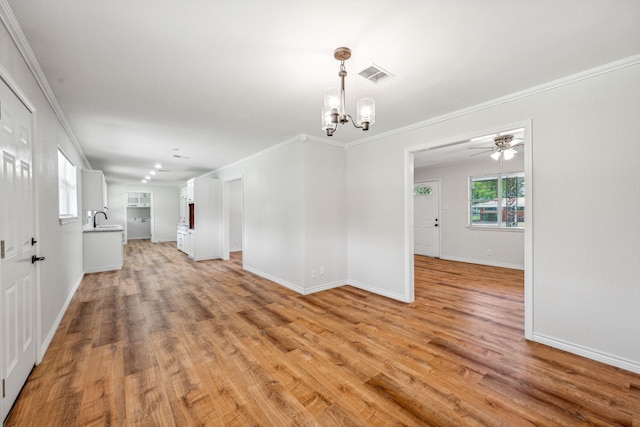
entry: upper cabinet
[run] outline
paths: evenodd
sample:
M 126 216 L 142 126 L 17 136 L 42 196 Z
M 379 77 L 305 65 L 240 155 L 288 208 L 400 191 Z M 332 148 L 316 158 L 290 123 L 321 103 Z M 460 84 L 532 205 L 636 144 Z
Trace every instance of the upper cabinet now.
M 179 215 L 179 220 L 178 224 L 183 225 L 188 224 L 188 208 L 187 189 L 187 185 L 180 186 L 179 212 L 180 216 Z
M 127 192 L 127 207 L 150 207 L 151 193 L 143 192 Z
M 196 178 L 193 178 L 187 181 L 186 192 L 188 202 L 194 202 L 195 192 L 195 184 Z
M 82 170 L 82 209 L 85 211 L 103 211 L 107 206 L 107 186 L 105 178 L 101 170 Z

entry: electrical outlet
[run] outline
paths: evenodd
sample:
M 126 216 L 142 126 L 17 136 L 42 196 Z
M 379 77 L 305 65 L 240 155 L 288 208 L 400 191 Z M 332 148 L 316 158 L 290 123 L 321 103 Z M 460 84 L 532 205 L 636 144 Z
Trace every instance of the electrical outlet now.
M 490 249 L 486 249 L 486 255 L 491 256 L 492 254 L 492 250 Z
M 316 278 L 316 271 L 317 270 L 313 269 L 311 271 L 311 278 L 314 279 Z
M 320 276 L 323 276 L 325 273 L 324 266 L 322 266 L 319 268 L 319 272 Z

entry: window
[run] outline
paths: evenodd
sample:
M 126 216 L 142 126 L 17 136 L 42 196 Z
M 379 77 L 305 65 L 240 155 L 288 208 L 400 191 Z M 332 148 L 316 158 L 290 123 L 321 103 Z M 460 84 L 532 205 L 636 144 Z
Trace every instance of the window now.
M 76 168 L 62 151 L 58 148 L 58 175 L 59 197 L 59 219 L 72 219 L 78 217 L 77 200 L 77 179 Z
M 470 205 L 469 226 L 511 228 L 525 228 L 525 200 L 524 195 L 525 189 L 524 172 L 478 177 L 470 177 L 469 183 Z
M 431 187 L 427 185 L 422 184 L 418 185 L 414 188 L 414 196 L 429 195 L 431 195 L 433 191 Z

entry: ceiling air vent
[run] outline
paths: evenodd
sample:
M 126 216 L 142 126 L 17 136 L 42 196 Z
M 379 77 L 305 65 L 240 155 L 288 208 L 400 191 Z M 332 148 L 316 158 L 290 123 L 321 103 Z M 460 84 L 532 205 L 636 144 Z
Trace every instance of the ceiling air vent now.
M 174 154 L 171 156 L 175 158 L 185 159 L 189 159 L 192 157 L 186 156 L 175 154 Z
M 394 77 L 394 75 L 374 64 L 360 72 L 358 74 L 364 78 L 374 83 L 377 83 L 381 81 L 389 78 Z

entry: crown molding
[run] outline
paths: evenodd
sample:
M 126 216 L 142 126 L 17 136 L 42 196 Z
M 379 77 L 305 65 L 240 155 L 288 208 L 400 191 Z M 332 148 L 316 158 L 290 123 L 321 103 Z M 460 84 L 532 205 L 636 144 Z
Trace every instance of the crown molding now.
M 476 105 L 462 109 L 410 125 L 402 127 L 377 135 L 366 138 L 346 144 L 347 149 L 355 146 L 372 142 L 382 139 L 401 134 L 447 121 L 497 106 L 532 96 L 561 87 L 569 85 L 602 75 L 640 64 L 640 53 L 617 61 L 593 68 L 520 91 Z
M 335 146 L 346 149 L 346 144 L 340 142 L 327 140 L 322 138 L 316 137 L 302 133 L 286 140 L 280 143 L 267 148 L 263 150 L 243 158 L 239 160 L 206 173 L 201 177 L 211 176 L 238 165 L 239 164 L 249 160 L 263 155 L 286 147 L 287 146 L 295 143 L 316 142 Z
M 10 35 L 45 97 L 59 120 L 61 124 L 85 165 L 88 169 L 92 167 L 84 152 L 51 88 L 39 63 L 14 14 L 6 0 L 0 0 L 0 18 Z
M 204 177 L 214 175 L 225 170 L 236 166 L 242 163 L 252 159 L 263 155 L 283 148 L 291 144 L 299 142 L 303 142 L 307 139 L 307 135 L 303 134 L 299 134 L 280 143 L 269 147 L 263 150 L 248 156 L 229 164 L 213 170 L 201 176 Z
M 346 143 L 341 142 L 327 139 L 305 134 L 301 134 L 300 136 L 304 135 L 305 139 L 301 139 L 302 142 L 308 142 L 306 141 L 320 143 L 334 146 L 346 149 L 347 145 Z

